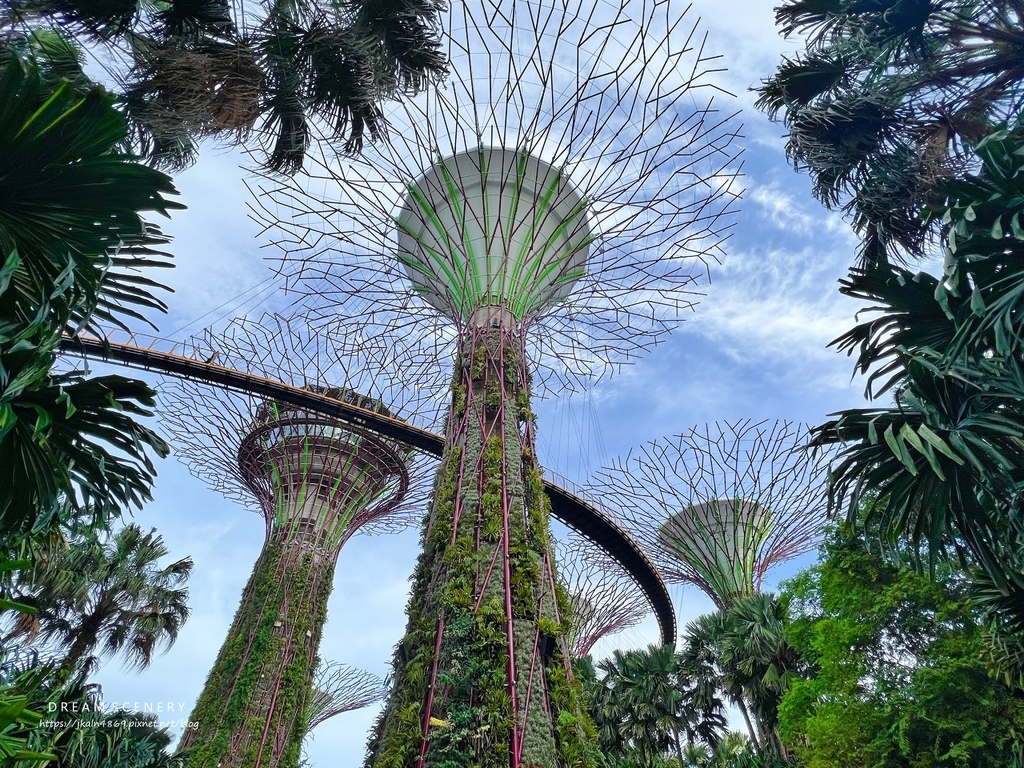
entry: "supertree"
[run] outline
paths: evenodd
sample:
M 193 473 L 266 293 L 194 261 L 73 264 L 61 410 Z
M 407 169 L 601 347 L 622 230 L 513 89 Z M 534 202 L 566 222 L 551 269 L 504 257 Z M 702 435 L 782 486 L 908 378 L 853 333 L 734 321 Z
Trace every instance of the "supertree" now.
M 319 664 L 312 682 L 313 693 L 308 703 L 305 714 L 307 732 L 310 732 L 327 720 L 339 714 L 368 706 L 383 699 L 387 690 L 383 680 L 374 674 L 337 662 L 332 661 Z
M 575 534 L 570 534 L 556 542 L 555 549 L 559 581 L 565 590 L 572 607 L 572 621 L 568 636 L 569 648 L 574 657 L 588 656 L 598 640 L 639 624 L 650 610 L 643 596 L 626 573 L 613 559 L 589 546 L 585 539 Z
M 650 442 L 598 471 L 587 490 L 600 498 L 648 550 L 667 580 L 696 585 L 723 609 L 735 598 L 757 593 L 768 569 L 812 549 L 820 537 L 827 513 L 827 455 L 821 452 L 813 456 L 799 450 L 809 442 L 806 428 L 792 422 L 743 420 L 696 427 L 682 434 Z
M 266 522 L 266 539 L 228 634 L 191 715 L 198 727 L 185 733 L 181 746 L 194 768 L 297 765 L 311 702 L 317 701 L 312 682 L 337 557 L 344 543 L 357 532 L 403 528 L 418 518 L 426 501 L 428 471 L 408 447 L 368 430 L 297 407 L 178 382 L 163 388 L 164 421 L 177 445 L 179 458 L 216 490 L 259 509 Z M 264 375 L 266 362 L 273 376 L 371 411 L 434 423 L 438 402 L 411 391 L 396 379 L 403 371 L 381 338 L 377 344 L 353 334 L 349 350 L 334 348 L 329 358 L 304 326 L 270 315 L 258 321 L 234 320 L 225 332 L 196 342 L 235 369 Z
M 399 330 L 437 362 L 455 358 L 444 452 L 413 578 L 406 634 L 395 651 L 392 691 L 369 744 L 367 765 L 394 768 L 430 765 L 557 766 L 598 764 L 596 736 L 571 673 L 571 603 L 556 579 L 530 406 L 532 373 L 540 373 L 548 392 L 579 384 L 648 348 L 692 305 L 695 286 L 726 233 L 735 155 L 727 149 L 735 133 L 728 118 L 696 98 L 712 65 L 698 37 L 669 3 L 576 6 L 545 1 L 525 4 L 473 0 L 452 10 L 447 35 L 452 76 L 446 87 L 398 105 L 389 116 L 391 143 L 371 146 L 359 160 L 324 159 L 322 170 L 298 181 L 266 179 L 255 187 L 254 215 L 272 229 L 292 285 L 311 296 L 310 320 L 330 329 L 337 316 L 350 317 L 352 297 L 372 302 L 365 318 Z

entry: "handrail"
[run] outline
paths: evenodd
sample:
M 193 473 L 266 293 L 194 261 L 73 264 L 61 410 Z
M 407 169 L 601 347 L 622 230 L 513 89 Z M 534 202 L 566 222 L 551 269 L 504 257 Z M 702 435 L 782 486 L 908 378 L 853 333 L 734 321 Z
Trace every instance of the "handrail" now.
M 127 366 L 172 375 L 179 378 L 211 384 L 241 392 L 259 395 L 355 424 L 400 441 L 435 457 L 441 457 L 444 444 L 442 436 L 399 420 L 304 389 L 263 377 L 178 354 L 186 345 L 153 337 L 149 347 L 80 335 L 61 339 L 60 351 L 67 354 L 79 353 L 91 358 L 122 363 Z M 659 573 L 634 540 L 600 509 L 564 487 L 545 479 L 544 484 L 554 516 L 602 548 L 623 567 L 645 594 L 659 623 L 663 644 L 675 645 L 676 617 L 667 588 Z M 170 346 L 170 351 L 156 350 L 155 345 L 162 342 Z M 135 341 L 142 337 L 134 335 L 129 340 Z

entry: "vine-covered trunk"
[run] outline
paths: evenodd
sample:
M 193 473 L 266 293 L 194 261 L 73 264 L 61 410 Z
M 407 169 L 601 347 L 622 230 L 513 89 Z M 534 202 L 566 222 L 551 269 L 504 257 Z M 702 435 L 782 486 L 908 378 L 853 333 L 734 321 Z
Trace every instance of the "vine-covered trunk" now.
M 198 726 L 186 732 L 179 750 L 187 753 L 189 768 L 295 768 L 299 762 L 301 743 L 306 731 L 305 707 L 311 692 L 311 684 L 334 571 L 334 558 L 275 533 L 266 544 L 246 587 L 228 635 L 189 720 Z
M 548 506 L 534 452 L 528 383 L 520 332 L 500 324 L 496 327 L 471 327 L 464 336 L 455 373 L 445 452 L 436 482 L 432 506 L 423 526 L 421 554 L 416 567 L 406 635 L 395 652 L 393 690 L 369 743 L 368 768 L 418 768 L 595 766 L 598 762 L 596 734 L 581 702 L 582 689 L 572 677 L 567 647 L 569 599 L 556 583 L 547 523 Z

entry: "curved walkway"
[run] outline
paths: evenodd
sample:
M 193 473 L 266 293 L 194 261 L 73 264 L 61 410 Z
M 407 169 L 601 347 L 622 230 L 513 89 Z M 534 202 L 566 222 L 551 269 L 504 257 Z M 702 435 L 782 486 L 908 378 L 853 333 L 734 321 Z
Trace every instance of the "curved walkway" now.
M 171 352 L 94 338 L 80 336 L 62 340 L 61 351 L 68 354 L 82 354 L 90 358 L 118 362 L 125 365 L 219 386 L 241 392 L 260 395 L 356 424 L 403 442 L 439 458 L 443 449 L 443 437 L 433 432 L 300 388 Z M 667 589 L 658 571 L 632 538 L 599 509 L 565 488 L 545 479 L 552 514 L 568 526 L 588 538 L 614 558 L 631 576 L 646 595 L 658 620 L 663 643 L 674 645 L 676 632 L 675 614 Z

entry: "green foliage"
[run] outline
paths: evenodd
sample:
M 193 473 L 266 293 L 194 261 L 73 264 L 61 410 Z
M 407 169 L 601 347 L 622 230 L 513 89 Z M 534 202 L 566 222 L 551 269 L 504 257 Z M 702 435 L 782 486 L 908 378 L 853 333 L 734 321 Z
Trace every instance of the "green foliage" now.
M 962 176 L 971 165 L 973 148 L 993 124 L 1015 120 L 1024 96 L 1024 38 L 1022 10 L 1016 0 L 785 0 L 775 11 L 783 36 L 799 35 L 806 40 L 806 50 L 794 59 L 784 59 L 774 76 L 762 84 L 758 106 L 774 118 L 781 112 L 788 132 L 787 153 L 797 169 L 810 172 L 816 196 L 830 208 L 841 207 L 852 214 L 854 226 L 862 237 L 861 265 L 875 265 L 906 257 L 922 258 L 929 233 L 935 234 L 937 222 L 917 215 L 927 206 L 943 199 L 935 182 Z
M 709 688 L 690 662 L 669 647 L 652 646 L 642 651 L 614 652 L 613 656 L 597 665 L 604 675 L 598 681 L 589 660 L 581 660 L 578 666 L 588 694 L 591 712 L 599 733 L 601 749 L 614 766 L 639 766 L 657 768 L 666 762 L 666 755 L 671 751 L 678 757 L 683 754 L 685 737 L 687 751 L 695 755 L 704 747 L 717 745 L 725 726 L 723 703 L 713 686 Z
M 176 192 L 168 176 L 139 164 L 118 149 L 126 134 L 125 121 L 112 106 L 113 99 L 97 86 L 81 92 L 68 82 L 47 82 L 37 58 L 6 48 L 0 87 L 4 118 L 0 125 L 0 253 L 11 273 L 5 276 L 2 319 L 24 326 L 43 321 L 48 328 L 61 329 L 99 319 L 125 327 L 121 318 L 146 319 L 136 308 L 165 310 L 165 305 L 151 293 L 162 286 L 133 272 L 139 268 L 169 267 L 168 256 L 152 249 L 168 241 L 157 228 L 143 220 L 140 213 L 151 210 L 163 215 L 184 206 L 166 199 Z
M 93 710 L 72 716 L 65 715 L 59 719 L 67 725 L 51 733 L 50 749 L 57 755 L 56 766 L 74 768 L 187 768 L 183 757 L 170 755 L 168 748 L 172 737 L 167 730 L 159 727 L 157 716 L 152 714 L 119 712 L 105 713 Z
M 982 568 L 1003 613 L 1010 612 L 1012 624 L 1024 621 L 1024 584 L 1019 554 L 1024 533 L 1015 511 L 1024 465 L 1024 372 L 1020 341 L 1020 297 L 1024 288 L 1024 230 L 1018 225 L 1024 205 L 1024 126 L 994 133 L 976 146 L 983 167 L 978 174 L 940 185 L 948 200 L 928 215 L 942 221 L 947 245 L 941 278 L 886 266 L 854 272 L 841 291 L 874 303 L 878 316 L 858 325 L 834 343 L 857 357 L 857 370 L 869 374 L 868 395 L 895 392 L 896 407 L 848 410 L 815 431 L 815 444 L 843 443 L 835 469 L 834 499 L 850 499 L 850 521 L 859 524 L 861 502 L 866 505 L 865 529 L 892 552 L 904 537 L 910 540 L 912 553 L 924 548 L 933 564 L 952 547 Z
M 58 37 L 62 49 L 79 42 L 109 61 L 128 60 L 113 79 L 125 84 L 119 100 L 129 119 L 133 144 L 152 161 L 179 170 L 195 160 L 197 141 L 207 136 L 243 144 L 256 132 L 264 164 L 273 170 L 291 173 L 301 168 L 310 140 L 318 134 L 343 141 L 347 151 L 359 151 L 365 134 L 376 136 L 382 131 L 380 104 L 387 98 L 418 91 L 445 71 L 435 25 L 441 6 L 431 0 L 364 0 L 344 6 L 297 1 L 259 3 L 244 9 L 219 0 L 170 0 L 156 4 L 133 0 L 99 3 L 82 0 L 10 0 L 4 4 L 10 23 L 30 36 Z
M 19 602 L 31 605 L 35 611 L 17 618 L 10 636 L 30 642 L 52 642 L 65 651 L 65 658 L 55 673 L 53 684 L 58 688 L 96 651 L 111 655 L 121 655 L 129 664 L 142 668 L 149 664 L 155 651 L 162 645 L 170 647 L 188 616 L 186 583 L 193 567 L 190 557 L 164 565 L 160 563 L 169 553 L 154 529 L 146 533 L 133 523 L 110 535 L 89 529 L 67 541 L 66 547 L 49 552 L 19 576 L 15 590 Z
M 30 745 L 31 732 L 38 727 L 43 718 L 41 713 L 30 708 L 28 696 L 15 694 L 6 688 L 0 688 L 0 756 L 4 761 L 33 760 L 49 761 L 56 757 L 51 753 L 33 750 Z
M 807 665 L 805 678 L 794 682 L 780 706 L 780 732 L 807 768 L 857 768 L 881 765 L 898 767 L 967 766 L 974 768 L 1014 765 L 1015 740 L 1024 733 L 1024 694 L 991 677 L 980 655 L 983 639 L 980 624 L 968 598 L 963 572 L 946 571 L 933 581 L 913 571 L 887 564 L 879 555 L 870 553 L 861 541 L 837 537 L 827 545 L 823 561 L 786 584 L 785 593 L 791 600 L 793 618 L 786 637 L 800 653 Z
M 39 768 L 45 764 L 57 768 L 185 768 L 182 760 L 169 755 L 170 733 L 156 725 L 156 716 L 142 713 L 129 713 L 111 709 L 102 701 L 98 685 L 86 683 L 83 674 L 76 675 L 64 685 L 55 686 L 52 681 L 52 668 L 40 663 L 36 655 L 20 652 L 11 653 L 9 649 L 0 667 L 0 702 L 21 701 L 27 705 L 20 715 L 21 728 L 11 728 L 7 722 L 0 740 L 0 750 L 10 747 L 14 740 L 21 741 L 20 754 L 2 764 L 14 768 Z M 3 750 L 0 757 L 9 757 Z
M 91 509 L 105 519 L 126 505 L 140 506 L 147 498 L 155 471 L 148 451 L 165 456 L 168 446 L 151 430 L 135 422 L 133 415 L 150 415 L 154 392 L 144 383 L 115 376 L 86 379 L 82 373 L 50 375 L 60 334 L 97 319 L 123 326 L 123 318 L 142 318 L 137 309 L 164 309 L 151 291 L 157 284 L 133 271 L 166 264 L 151 247 L 167 240 L 139 216 L 142 211 L 166 212 L 179 206 L 165 199 L 175 191 L 166 176 L 136 163 L 116 149 L 125 136 L 124 121 L 112 107 L 110 97 L 97 87 L 79 93 L 68 81 L 54 83 L 36 58 L 12 47 L 0 70 L 0 225 L 0 530 L 6 541 L 53 524 L 60 503 L 69 503 L 80 515 Z
M 794 680 L 800 660 L 799 654 L 786 639 L 786 604 L 770 594 L 757 594 L 736 599 L 726 608 L 700 617 L 686 627 L 681 653 L 683 659 L 696 678 L 714 686 L 744 712 L 750 707 L 756 732 L 750 732 L 759 756 L 786 755 L 778 733 L 778 704 Z

